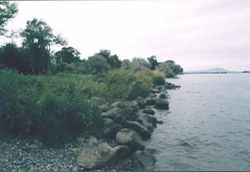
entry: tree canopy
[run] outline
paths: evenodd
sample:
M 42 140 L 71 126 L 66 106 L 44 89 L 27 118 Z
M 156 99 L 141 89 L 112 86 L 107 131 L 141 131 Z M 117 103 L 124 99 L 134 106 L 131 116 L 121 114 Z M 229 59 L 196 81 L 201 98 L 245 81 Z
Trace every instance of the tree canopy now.
M 8 21 L 15 16 L 15 15 L 18 11 L 17 5 L 14 3 L 12 3 L 6 0 L 2 0 L 4 1 L 0 1 L 0 35 L 4 35 L 6 31 L 5 27 Z

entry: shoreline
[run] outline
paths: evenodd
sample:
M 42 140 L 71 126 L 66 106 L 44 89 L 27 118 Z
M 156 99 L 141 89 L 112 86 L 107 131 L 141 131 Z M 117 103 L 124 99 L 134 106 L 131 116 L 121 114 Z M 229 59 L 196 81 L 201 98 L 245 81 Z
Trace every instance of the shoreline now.
M 164 110 L 168 110 L 168 101 L 167 90 L 170 89 L 179 88 L 176 86 L 166 82 L 165 86 L 156 86 L 152 88 L 149 96 L 144 99 L 140 98 L 130 101 L 121 101 L 109 104 L 105 103 L 99 105 L 103 112 L 104 124 L 101 136 L 97 137 L 84 135 L 75 142 L 66 143 L 64 148 L 52 148 L 44 147 L 38 140 L 28 141 L 29 140 L 11 139 L 11 142 L 0 141 L 0 146 L 2 153 L 0 156 L 0 169 L 7 171 L 11 170 L 14 171 L 26 170 L 31 171 L 42 171 L 46 170 L 59 171 L 76 171 L 96 169 L 107 170 L 128 170 L 151 169 L 157 161 L 154 157 L 155 149 L 148 149 L 144 141 L 149 139 L 157 125 L 163 123 L 163 121 L 158 121 L 154 114 L 155 113 L 154 108 Z M 126 131 L 133 134 L 132 140 L 123 141 L 119 140 L 118 133 L 125 134 L 121 137 L 130 137 Z M 96 164 L 90 165 L 85 163 L 92 161 L 95 160 Z M 125 111 L 126 115 L 126 119 L 122 119 L 121 116 Z M 86 154 L 89 155 L 86 160 Z M 107 154 L 102 157 L 103 153 Z M 88 161 L 91 156 L 92 160 Z M 101 165 L 98 161 L 102 161 Z

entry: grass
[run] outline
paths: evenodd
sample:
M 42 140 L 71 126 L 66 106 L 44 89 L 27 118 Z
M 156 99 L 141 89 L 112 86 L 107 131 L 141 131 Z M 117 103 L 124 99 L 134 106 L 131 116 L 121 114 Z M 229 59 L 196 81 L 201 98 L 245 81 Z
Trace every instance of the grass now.
M 158 85 L 164 78 L 161 73 L 153 72 L 149 70 L 142 70 L 137 72 L 121 70 L 112 70 L 106 73 L 99 75 L 87 75 L 67 73 L 61 73 L 54 75 L 21 75 L 14 71 L 0 70 L 0 119 L 4 124 L 4 128 L 17 135 L 26 135 L 41 136 L 42 139 L 54 143 L 62 142 L 68 138 L 84 132 L 92 128 L 99 128 L 101 121 L 101 112 L 94 97 L 101 97 L 113 102 L 118 99 L 133 99 L 139 96 L 145 97 L 150 93 L 150 89 L 154 84 Z

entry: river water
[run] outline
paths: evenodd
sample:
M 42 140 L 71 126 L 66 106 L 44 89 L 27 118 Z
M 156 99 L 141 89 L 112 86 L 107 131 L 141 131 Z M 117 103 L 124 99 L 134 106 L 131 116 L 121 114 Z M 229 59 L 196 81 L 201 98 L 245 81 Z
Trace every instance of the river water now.
M 181 86 L 180 89 L 168 91 L 170 98 L 170 108 L 168 112 L 157 110 L 156 114 L 158 119 L 165 122 L 155 129 L 151 139 L 148 142 L 148 147 L 155 148 L 157 152 L 155 155 L 157 160 L 155 170 L 250 170 L 250 74 L 185 74 L 176 79 L 168 79 L 167 81 Z

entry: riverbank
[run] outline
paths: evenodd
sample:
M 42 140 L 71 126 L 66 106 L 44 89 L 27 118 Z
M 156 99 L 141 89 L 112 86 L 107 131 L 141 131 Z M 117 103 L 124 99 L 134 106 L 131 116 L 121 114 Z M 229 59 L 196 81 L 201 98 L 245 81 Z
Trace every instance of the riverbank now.
M 144 141 L 149 139 L 155 127 L 162 122 L 157 120 L 154 115 L 154 108 L 167 110 L 168 106 L 167 89 L 174 88 L 174 85 L 169 84 L 165 84 L 165 86 L 157 86 L 152 89 L 150 95 L 144 99 L 142 97 L 132 101 L 125 101 L 109 102 L 100 101 L 99 107 L 102 109 L 102 116 L 104 120 L 104 125 L 101 134 L 98 136 L 85 135 L 77 139 L 77 141 L 66 144 L 64 148 L 51 148 L 43 146 L 41 142 L 37 140 L 33 141 L 14 139 L 8 142 L 1 141 L 0 143 L 1 153 L 0 160 L 1 164 L 0 168 L 4 171 L 18 171 L 22 170 L 37 171 L 49 170 L 56 171 L 75 171 L 91 169 L 120 170 L 146 169 L 150 169 L 156 162 L 153 155 L 155 150 L 146 146 Z

